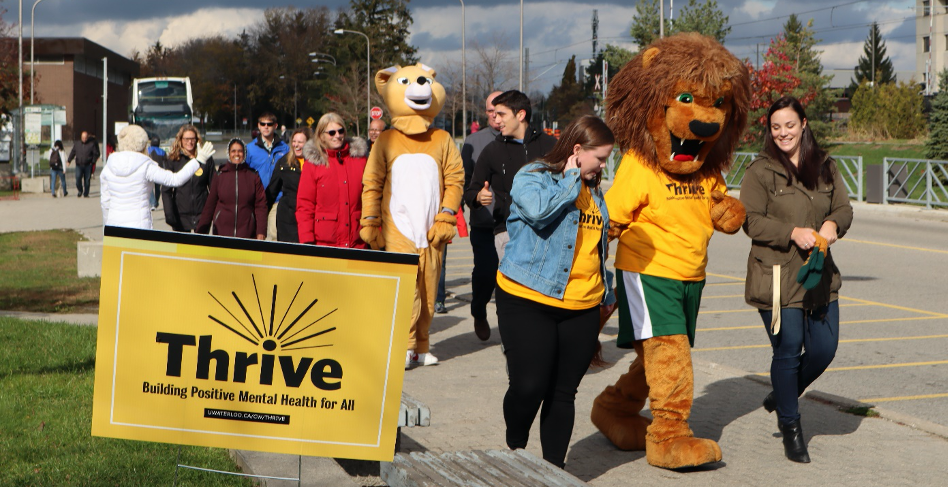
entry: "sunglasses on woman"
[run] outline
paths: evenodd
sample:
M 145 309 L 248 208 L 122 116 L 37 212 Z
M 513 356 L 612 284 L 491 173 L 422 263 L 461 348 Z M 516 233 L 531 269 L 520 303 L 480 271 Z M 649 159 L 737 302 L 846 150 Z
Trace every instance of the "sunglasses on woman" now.
M 341 128 L 342 129 L 334 130 L 329 130 L 325 132 L 328 136 L 332 137 L 339 133 L 340 135 L 344 135 L 345 133 L 345 129 Z

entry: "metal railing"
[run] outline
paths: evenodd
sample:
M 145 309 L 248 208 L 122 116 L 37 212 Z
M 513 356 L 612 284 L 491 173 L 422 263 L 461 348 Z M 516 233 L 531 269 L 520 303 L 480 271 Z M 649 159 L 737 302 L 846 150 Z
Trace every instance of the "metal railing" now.
M 847 190 L 849 198 L 859 201 L 863 201 L 864 192 L 863 187 L 864 176 L 862 156 L 855 156 L 842 155 L 833 157 L 836 162 Z M 738 152 L 734 155 L 734 160 L 728 172 L 723 173 L 727 188 L 733 190 L 740 189 L 747 167 L 756 157 L 757 153 Z
M 947 178 L 949 178 L 949 161 L 894 158 L 884 157 L 883 184 L 884 204 L 891 203 L 907 203 L 924 205 L 930 209 L 934 206 L 949 207 L 949 195 L 947 195 Z

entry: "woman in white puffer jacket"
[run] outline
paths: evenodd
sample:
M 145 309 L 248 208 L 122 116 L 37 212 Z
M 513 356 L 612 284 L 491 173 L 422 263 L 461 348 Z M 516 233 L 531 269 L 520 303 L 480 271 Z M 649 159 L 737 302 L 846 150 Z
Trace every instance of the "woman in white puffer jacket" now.
M 202 167 L 214 153 L 213 145 L 209 142 L 198 148 L 196 159 L 191 160 L 177 173 L 163 169 L 145 153 L 149 140 L 146 131 L 137 125 L 129 125 L 118 133 L 118 150 L 109 157 L 107 163 L 100 176 L 101 205 L 104 225 L 145 229 L 153 229 L 149 196 L 155 184 L 173 187 L 178 187 L 184 184 L 198 171 L 215 169 Z

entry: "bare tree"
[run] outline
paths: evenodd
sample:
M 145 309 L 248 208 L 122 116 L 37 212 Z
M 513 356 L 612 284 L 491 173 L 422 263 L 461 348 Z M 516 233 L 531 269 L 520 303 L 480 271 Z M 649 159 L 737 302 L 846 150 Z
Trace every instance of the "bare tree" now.
M 452 137 L 456 137 L 456 123 L 459 113 L 461 113 L 466 101 L 462 96 L 462 83 L 461 68 L 459 60 L 455 59 L 443 59 L 443 62 L 436 68 L 436 79 L 444 86 L 446 93 L 446 101 L 441 112 L 451 119 L 451 129 Z M 461 124 L 461 134 L 465 133 L 464 120 Z
M 475 53 L 474 62 L 470 71 L 475 75 L 477 91 L 485 95 L 493 91 L 511 89 L 511 85 L 517 76 L 516 53 L 512 53 L 504 33 L 493 30 L 487 42 L 483 43 L 476 41 L 471 42 L 471 48 Z

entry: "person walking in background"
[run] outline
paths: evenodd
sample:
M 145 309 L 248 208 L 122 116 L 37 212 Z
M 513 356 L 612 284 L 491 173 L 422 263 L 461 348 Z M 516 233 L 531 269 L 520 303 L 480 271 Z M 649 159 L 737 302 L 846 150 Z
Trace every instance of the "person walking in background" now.
M 520 91 L 512 90 L 498 95 L 493 101 L 495 108 L 495 115 L 501 134 L 483 149 L 475 165 L 472 177 L 464 193 L 464 201 L 470 208 L 493 207 L 494 229 L 494 242 L 499 259 L 503 258 L 504 251 L 508 238 L 506 223 L 511 202 L 510 193 L 514 177 L 520 168 L 529 162 L 544 157 L 553 147 L 557 140 L 530 127 L 531 107 L 529 98 Z
M 359 138 L 346 139 L 343 119 L 338 114 L 331 112 L 323 115 L 316 125 L 316 135 L 305 144 L 303 151 L 305 160 L 297 196 L 296 215 L 300 242 L 328 246 L 365 249 L 369 246 L 359 237 L 359 222 L 362 215 L 362 182 L 367 160 L 366 140 Z
M 311 137 L 310 127 L 302 127 L 294 130 L 289 134 L 291 150 L 279 161 L 273 173 L 269 184 L 266 188 L 266 193 L 268 208 L 272 208 L 277 199 L 278 195 L 283 194 L 278 204 L 276 217 L 277 235 L 277 241 L 299 243 L 296 215 L 297 198 L 299 185 L 305 159 L 303 153 L 304 146 Z
M 264 188 L 257 173 L 245 163 L 246 147 L 241 139 L 232 139 L 228 145 L 228 163 L 221 166 L 219 173 L 212 183 L 208 198 L 194 232 L 206 234 L 210 232 L 216 235 L 262 240 L 266 237 L 267 223 L 267 202 Z
M 265 112 L 258 117 L 259 136 L 255 137 L 246 148 L 246 164 L 257 173 L 264 188 L 268 186 L 277 162 L 287 154 L 290 149 L 288 145 L 276 135 L 276 117 L 273 113 Z M 267 238 L 274 241 L 277 237 L 276 222 L 276 216 L 277 208 L 270 212 L 267 221 Z M 277 195 L 278 201 L 281 196 Z
M 517 172 L 510 192 L 511 204 L 507 227 L 510 238 L 498 271 L 496 296 L 498 324 L 509 373 L 509 384 L 503 403 L 507 446 L 512 449 L 526 448 L 532 423 L 540 409 L 540 430 L 543 459 L 563 469 L 575 419 L 574 399 L 580 382 L 599 350 L 598 334 L 602 325 L 615 307 L 611 274 L 607 271 L 609 215 L 599 183 L 601 172 L 613 149 L 614 137 L 603 121 L 593 116 L 584 116 L 569 124 L 554 148 L 539 162 L 526 165 Z
M 745 291 L 746 303 L 758 309 L 772 345 L 773 353 L 770 373 L 773 389 L 762 404 L 768 412 L 776 411 L 787 459 L 807 464 L 810 460 L 801 425 L 797 399 L 805 390 L 830 364 L 836 352 L 839 338 L 839 317 L 838 294 L 842 279 L 830 253 L 830 247 L 848 231 L 854 217 L 844 182 L 835 162 L 817 145 L 802 106 L 796 98 L 786 96 L 773 103 L 768 112 L 768 127 L 770 131 L 759 157 L 748 166 L 741 186 L 740 197 L 747 214 L 743 230 L 752 239 L 748 262 Z
M 371 150 L 372 146 L 378 138 L 381 133 L 386 129 L 386 123 L 380 119 L 370 121 L 368 132 L 368 148 L 367 155 Z
M 492 214 L 493 206 L 469 206 L 469 241 L 472 247 L 473 263 L 471 278 L 472 295 L 470 309 L 470 313 L 474 320 L 475 335 L 484 342 L 490 338 L 490 325 L 487 319 L 487 305 L 490 301 L 495 288 L 497 271 L 499 260 L 494 244 L 494 232 L 495 222 Z M 495 91 L 487 96 L 485 103 L 485 114 L 488 124 L 486 129 L 478 131 L 465 139 L 461 152 L 465 174 L 465 188 L 469 187 L 474 170 L 475 164 L 484 148 L 498 137 L 500 133 L 495 116 L 495 107 L 492 101 L 503 92 Z
M 152 136 L 148 148 L 148 155 L 162 167 L 165 167 L 166 152 L 159 147 L 160 139 L 158 136 Z M 157 210 L 161 192 L 161 185 L 155 184 L 153 189 L 154 189 L 150 197 L 151 209 Z
M 216 165 L 212 157 L 207 165 L 195 173 L 191 179 L 179 187 L 170 187 L 166 186 L 161 189 L 162 204 L 166 223 L 176 232 L 191 232 L 195 230 L 210 193 L 210 189 L 217 174 Z M 169 152 L 164 159 L 164 168 L 175 172 L 180 170 L 193 158 L 197 156 L 197 148 L 202 144 L 202 139 L 197 128 L 189 123 L 180 127 Z
M 149 198 L 151 186 L 157 183 L 166 186 L 179 186 L 183 184 L 210 159 L 214 152 L 213 145 L 207 143 L 198 150 L 195 158 L 190 160 L 180 171 L 174 172 L 163 169 L 145 153 L 149 138 L 144 129 L 136 125 L 128 125 L 120 131 L 118 138 L 118 150 L 108 161 L 100 177 L 101 189 L 101 205 L 103 213 L 103 221 L 105 225 L 146 229 L 152 229 L 152 219 Z
M 77 197 L 89 197 L 89 192 L 92 174 L 94 170 L 94 166 L 100 157 L 100 149 L 93 139 L 87 131 L 82 131 L 80 139 L 74 143 L 67 160 L 67 164 L 76 161 L 76 175 Z
M 57 182 L 61 181 L 64 197 L 69 194 L 66 188 L 65 169 L 64 164 L 66 160 L 63 143 L 59 140 L 56 140 L 50 150 L 47 156 L 50 168 L 50 187 L 53 197 L 57 198 Z

